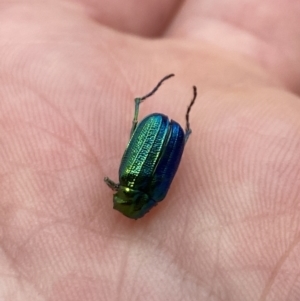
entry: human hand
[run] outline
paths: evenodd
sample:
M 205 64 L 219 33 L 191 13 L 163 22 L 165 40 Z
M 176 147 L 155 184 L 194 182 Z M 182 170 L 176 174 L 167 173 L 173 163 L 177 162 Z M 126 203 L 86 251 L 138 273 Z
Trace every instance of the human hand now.
M 299 83 L 300 77 L 299 4 L 295 2 L 253 1 L 232 2 L 216 1 L 187 1 L 183 3 L 171 1 L 143 1 L 142 5 L 133 0 L 125 2 L 83 1 L 79 3 L 55 1 L 6 1 L 1 4 L 0 133 L 1 144 L 0 151 L 1 291 L 1 300 L 45 300 L 49 301 L 102 300 L 196 300 L 239 301 L 288 300 L 299 300 L 299 266 L 298 262 L 300 229 L 299 194 L 300 152 Z M 105 175 L 117 180 L 119 163 L 129 137 L 134 105 L 133 99 L 146 93 L 165 75 L 173 72 L 177 76 L 166 82 L 154 96 L 141 105 L 140 118 L 153 112 L 164 113 L 184 126 L 184 115 L 192 94 L 192 85 L 198 86 L 198 97 L 190 115 L 192 133 L 185 150 L 181 164 L 166 199 L 140 220 L 129 220 L 112 209 L 112 193 L 102 180 Z M 149 39 L 155 34 L 161 39 Z

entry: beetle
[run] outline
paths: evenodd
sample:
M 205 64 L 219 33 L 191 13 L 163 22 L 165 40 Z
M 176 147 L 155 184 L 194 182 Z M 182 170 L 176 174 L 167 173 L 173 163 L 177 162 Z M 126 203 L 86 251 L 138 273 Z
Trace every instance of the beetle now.
M 194 103 L 197 96 L 197 88 L 193 85 L 193 97 L 187 109 L 186 116 L 186 125 L 185 132 L 182 128 L 176 121 L 171 120 L 165 115 L 158 113 L 154 113 L 147 116 L 138 123 L 138 116 L 140 104 L 155 93 L 164 81 L 174 76 L 174 74 L 169 74 L 159 81 L 153 90 L 149 93 L 142 97 L 135 98 L 135 108 L 129 142 L 123 155 L 119 169 L 119 183 L 116 183 L 107 177 L 104 178 L 105 183 L 115 192 L 113 199 L 113 208 L 119 211 L 126 216 L 133 219 L 137 219 L 143 217 L 151 208 L 164 199 L 169 189 L 178 168 L 182 155 L 185 146 L 191 133 L 189 118 L 190 110 Z

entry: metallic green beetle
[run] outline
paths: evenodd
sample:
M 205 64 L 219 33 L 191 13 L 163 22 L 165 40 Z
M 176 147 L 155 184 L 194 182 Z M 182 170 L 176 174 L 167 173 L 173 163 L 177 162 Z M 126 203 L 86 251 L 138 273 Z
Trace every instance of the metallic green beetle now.
M 122 158 L 119 170 L 119 184 L 115 183 L 107 177 L 104 178 L 105 183 L 114 191 L 116 192 L 113 197 L 114 208 L 122 213 L 129 218 L 136 219 L 143 217 L 146 213 L 160 201 L 164 199 L 168 191 L 179 165 L 185 145 L 191 133 L 189 121 L 189 115 L 191 108 L 195 101 L 197 94 L 197 90 L 195 86 L 193 88 L 193 98 L 187 109 L 186 116 L 186 127 L 185 132 L 178 123 L 159 113 L 154 113 L 145 117 L 142 121 L 138 123 L 139 104 L 155 93 L 163 82 L 175 74 L 170 74 L 162 79 L 151 92 L 140 98 L 135 98 L 135 109 L 133 123 L 130 135 L 130 140 Z

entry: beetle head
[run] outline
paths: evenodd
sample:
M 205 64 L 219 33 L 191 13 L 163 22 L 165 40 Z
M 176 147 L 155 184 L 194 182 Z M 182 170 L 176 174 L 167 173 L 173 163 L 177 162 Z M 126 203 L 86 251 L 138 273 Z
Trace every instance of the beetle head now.
M 151 209 L 155 204 L 155 202 L 151 200 L 147 194 L 143 192 L 126 187 L 120 186 L 118 190 L 114 195 L 113 200 L 114 204 L 113 208 L 119 211 L 126 216 L 130 218 L 137 219 L 141 217 Z

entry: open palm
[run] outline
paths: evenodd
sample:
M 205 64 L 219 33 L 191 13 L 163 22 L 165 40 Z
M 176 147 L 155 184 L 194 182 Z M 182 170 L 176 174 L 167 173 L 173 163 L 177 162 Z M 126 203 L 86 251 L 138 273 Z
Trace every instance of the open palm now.
M 300 196 L 300 104 L 298 95 L 300 91 L 300 3 L 279 1 L 193 1 L 90 1 L 7 1 L 1 1 L 0 56 L 0 278 L 0 299 L 12 301 L 143 300 L 201 300 L 228 301 L 299 300 L 300 292 Z M 198 86 L 198 97 L 190 115 L 192 134 L 187 145 L 178 171 L 166 199 L 140 220 L 130 220 L 112 209 L 112 193 L 102 180 L 106 175 L 118 182 L 118 167 L 129 137 L 134 107 L 133 99 L 150 91 L 161 78 L 170 73 L 175 73 L 175 77 L 165 82 L 156 94 L 140 106 L 140 118 L 154 112 L 161 112 L 184 125 L 184 114 L 192 96 L 192 85 Z

